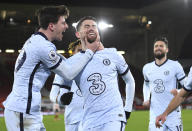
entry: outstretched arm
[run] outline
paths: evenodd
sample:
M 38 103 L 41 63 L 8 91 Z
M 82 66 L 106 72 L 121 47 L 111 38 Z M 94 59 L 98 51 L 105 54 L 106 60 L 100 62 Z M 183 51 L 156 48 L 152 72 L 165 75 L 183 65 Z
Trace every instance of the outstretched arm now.
M 79 73 L 84 67 L 92 57 L 93 56 L 93 52 L 91 50 L 87 49 L 84 53 L 81 53 L 81 55 L 75 55 L 66 60 L 63 59 L 62 58 L 60 63 L 58 67 L 57 65 L 57 68 L 53 69 L 52 71 L 57 74 L 61 76 L 63 78 L 67 80 L 73 80 Z
M 181 104 L 184 100 L 188 94 L 188 93 L 183 87 L 178 94 L 174 97 L 168 106 L 166 110 L 165 110 L 163 114 L 162 114 L 156 118 L 156 124 L 155 122 L 156 126 L 156 127 L 160 128 L 161 126 L 162 123 L 163 124 L 166 120 L 166 118 L 168 115 L 169 114 Z M 161 121 L 161 125 L 160 122 L 160 120 Z
M 188 76 L 185 81 L 186 81 L 185 83 L 183 79 L 180 83 L 182 84 L 180 85 L 184 84 L 183 88 L 180 91 L 172 100 L 165 111 L 164 112 L 164 113 L 157 117 L 156 118 L 156 127 L 160 128 L 161 127 L 160 120 L 162 124 L 166 121 L 166 119 L 167 115 L 168 115 L 176 108 L 182 103 L 192 89 L 192 66 L 188 75 Z

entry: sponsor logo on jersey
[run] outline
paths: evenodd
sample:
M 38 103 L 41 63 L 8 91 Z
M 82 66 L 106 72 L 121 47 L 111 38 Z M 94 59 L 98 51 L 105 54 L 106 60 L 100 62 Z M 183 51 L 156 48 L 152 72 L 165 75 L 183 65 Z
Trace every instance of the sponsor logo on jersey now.
M 104 65 L 109 66 L 111 63 L 109 59 L 104 59 L 103 62 Z
M 92 83 L 90 87 L 89 88 L 90 93 L 93 95 L 98 95 L 102 94 L 105 90 L 106 89 L 106 85 L 105 84 L 103 80 L 102 82 L 102 75 L 99 73 L 94 73 L 90 75 L 87 79 L 87 81 Z
M 155 85 L 154 90 L 156 93 L 163 93 L 165 89 L 163 82 L 164 81 L 160 79 L 156 79 L 154 82 Z

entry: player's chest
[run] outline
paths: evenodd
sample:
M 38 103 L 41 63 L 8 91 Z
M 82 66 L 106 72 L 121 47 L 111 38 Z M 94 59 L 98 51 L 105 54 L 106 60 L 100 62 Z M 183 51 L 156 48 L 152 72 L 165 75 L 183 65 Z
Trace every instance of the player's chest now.
M 98 57 L 94 58 L 86 65 L 86 66 L 83 72 L 83 75 L 90 75 L 92 73 L 100 73 L 104 75 L 111 74 L 114 72 L 118 71 L 117 70 L 115 63 L 111 58 L 107 57 L 102 57 L 104 58 Z
M 147 72 L 147 76 L 150 83 L 155 83 L 155 81 L 158 82 L 156 81 L 161 81 L 165 83 L 165 82 L 169 82 L 173 80 L 174 79 L 175 79 L 176 74 L 175 69 L 174 71 L 171 67 L 161 68 L 155 67 L 157 68 L 152 68 Z

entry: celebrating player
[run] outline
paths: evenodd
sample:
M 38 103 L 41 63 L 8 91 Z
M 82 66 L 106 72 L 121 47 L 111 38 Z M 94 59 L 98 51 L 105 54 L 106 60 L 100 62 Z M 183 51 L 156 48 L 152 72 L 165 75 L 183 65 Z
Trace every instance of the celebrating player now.
M 52 71 L 66 79 L 72 80 L 83 68 L 92 57 L 94 53 L 93 52 L 98 48 L 99 44 L 96 42 L 93 44 L 86 43 L 86 48 L 88 48 L 77 60 L 74 56 L 71 60 L 75 59 L 75 63 L 71 64 L 67 64 L 67 60 L 56 53 L 56 48 L 52 41 L 56 40 L 61 41 L 63 37 L 63 34 L 68 27 L 68 26 L 65 20 L 69 15 L 69 11 L 66 6 L 63 5 L 59 6 L 50 6 L 41 8 L 38 12 L 38 20 L 40 28 L 37 33 L 33 34 L 25 43 L 21 52 L 18 57 L 15 65 L 14 76 L 14 80 L 13 87 L 11 92 L 4 103 L 5 109 L 4 113 L 5 117 L 6 126 L 9 131 L 33 131 L 31 130 L 41 131 L 45 130 L 42 120 L 42 116 L 40 112 L 41 104 L 41 95 L 40 91 L 51 72 Z
M 169 130 L 174 131 L 178 131 L 177 128 L 178 127 L 184 128 L 182 126 L 181 116 L 181 112 L 180 108 L 175 109 L 167 118 L 167 121 L 163 124 L 161 128 L 159 129 L 155 127 L 155 122 L 156 116 L 160 115 L 166 108 L 169 103 L 173 98 L 174 96 L 172 93 L 177 87 L 178 80 L 183 87 L 184 82 L 185 74 L 182 67 L 177 61 L 172 61 L 174 60 L 167 59 L 168 47 L 168 42 L 166 38 L 167 37 L 157 37 L 154 42 L 154 53 L 155 61 L 152 62 L 147 64 L 143 67 L 144 82 L 143 89 L 144 101 L 143 105 L 149 107 L 150 105 L 150 114 L 149 131 L 165 131 Z
M 168 115 L 178 107 L 184 100 L 192 90 L 192 66 L 191 68 L 187 78 L 186 77 L 186 81 L 183 88 L 180 91 L 172 100 L 166 109 L 162 114 L 157 117 L 156 118 L 156 127 L 160 128 L 162 125 L 160 124 L 160 120 L 162 124 L 166 121 Z M 177 129 L 180 131 L 182 130 L 182 128 L 177 126 Z
M 78 76 L 75 79 L 76 83 L 80 89 L 82 93 L 84 101 L 84 113 L 82 123 L 83 131 L 115 131 L 124 130 L 126 121 L 129 117 L 132 110 L 132 107 L 135 90 L 135 84 L 134 79 L 129 68 L 122 55 L 118 55 L 116 48 L 104 48 L 104 46 L 99 46 L 99 47 L 93 58 L 91 60 Z M 85 40 L 91 44 L 97 41 L 97 42 L 101 43 L 96 19 L 90 16 L 86 16 L 79 20 L 76 29 L 77 29 L 76 36 L 80 39 L 82 44 L 82 49 L 86 45 Z M 123 109 L 123 101 L 122 101 L 118 86 L 118 75 L 121 75 L 126 84 L 126 101 Z M 78 55 L 81 56 L 80 52 Z

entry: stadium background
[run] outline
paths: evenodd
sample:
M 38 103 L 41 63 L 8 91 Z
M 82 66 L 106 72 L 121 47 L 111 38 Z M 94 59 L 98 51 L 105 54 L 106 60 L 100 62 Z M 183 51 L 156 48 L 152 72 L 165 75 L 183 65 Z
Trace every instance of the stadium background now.
M 168 57 L 172 59 L 177 60 L 182 64 L 186 73 L 188 73 L 189 68 L 192 64 L 192 53 L 190 47 L 189 49 L 192 39 L 192 14 L 191 16 L 192 8 L 192 0 L 125 0 L 127 1 L 119 0 L 104 1 L 102 0 L 93 1 L 85 0 L 34 0 L 29 1 L 19 0 L 16 2 L 12 0 L 1 0 L 0 5 L 0 116 L 3 116 L 3 107 L 1 103 L 7 96 L 11 90 L 13 81 L 13 74 L 14 64 L 17 57 L 18 53 L 26 39 L 38 28 L 37 23 L 37 19 L 34 14 L 36 9 L 45 5 L 53 5 L 64 4 L 68 6 L 71 12 L 70 16 L 68 20 L 69 28 L 64 35 L 64 38 L 62 42 L 55 42 L 57 49 L 64 51 L 62 54 L 68 57 L 67 47 L 69 43 L 75 41 L 76 39 L 74 34 L 75 30 L 72 26 L 72 23 L 77 21 L 80 18 L 87 15 L 95 16 L 99 21 L 103 20 L 108 23 L 113 24 L 113 28 L 109 28 L 105 30 L 101 30 L 102 40 L 106 48 L 107 47 L 116 47 L 118 51 L 125 51 L 123 55 L 130 67 L 136 82 L 136 94 L 134 102 L 134 109 L 136 112 L 133 113 L 130 123 L 141 121 L 146 128 L 148 124 L 148 112 L 144 111 L 137 111 L 139 110 L 146 110 L 142 105 L 143 96 L 142 95 L 142 87 L 143 83 L 142 68 L 145 63 L 153 60 L 153 40 L 155 36 L 162 34 L 168 37 L 169 43 L 169 52 Z M 49 101 L 48 96 L 51 88 L 51 84 L 54 76 L 52 73 L 47 82 L 42 90 L 43 97 L 42 104 L 42 111 L 46 114 L 52 114 L 52 103 Z M 192 113 L 191 111 L 192 107 L 192 96 L 189 96 L 182 106 L 186 109 L 184 112 L 184 125 L 187 124 Z M 120 89 L 123 97 L 124 95 L 124 84 L 120 77 L 119 81 Z M 4 125 L 3 118 L 0 118 L 0 130 L 4 131 L 3 127 Z M 47 121 L 53 124 L 51 116 L 46 116 L 46 122 Z M 191 131 L 191 128 L 187 129 L 183 128 L 187 131 Z M 134 114 L 137 119 L 134 120 Z M 131 129 L 137 129 L 136 126 Z M 60 122 L 58 123 L 62 124 L 64 123 Z

